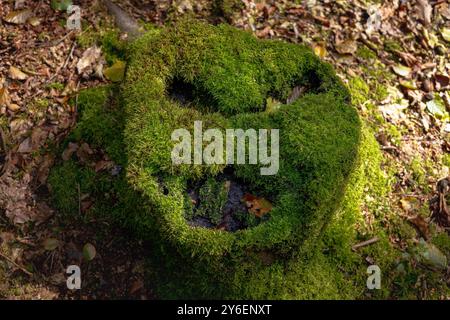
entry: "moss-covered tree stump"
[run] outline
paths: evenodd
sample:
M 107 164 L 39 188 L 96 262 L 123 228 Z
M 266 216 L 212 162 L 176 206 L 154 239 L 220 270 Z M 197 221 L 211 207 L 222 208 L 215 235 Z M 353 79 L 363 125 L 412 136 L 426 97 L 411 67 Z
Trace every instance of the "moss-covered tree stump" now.
M 63 163 L 54 169 L 50 178 L 57 206 L 64 212 L 77 212 L 78 191 L 72 187 L 79 183 L 82 192 L 97 196 L 93 210 L 104 216 L 110 216 L 136 230 L 140 236 L 151 240 L 154 245 L 149 257 L 152 262 L 150 275 L 161 297 L 178 298 L 278 298 L 323 297 L 320 293 L 332 272 L 323 270 L 319 287 L 308 289 L 309 273 L 321 268 L 315 258 L 316 248 L 327 225 L 343 207 L 353 207 L 360 193 L 354 194 L 354 189 L 360 187 L 355 176 L 361 144 L 361 127 L 356 111 L 350 104 L 349 94 L 329 65 L 322 62 L 308 48 L 279 41 L 261 41 L 249 34 L 226 25 L 215 26 L 186 21 L 166 28 L 151 31 L 129 45 L 126 51 L 128 66 L 125 80 L 119 89 L 99 88 L 81 94 L 79 98 L 80 120 L 69 140 L 87 141 L 91 146 L 104 149 L 114 161 L 126 169 L 118 178 L 106 173 L 99 173 L 72 160 Z M 171 155 L 174 144 L 170 136 L 175 129 L 184 128 L 193 131 L 194 121 L 202 121 L 204 128 L 280 129 L 279 171 L 274 175 L 260 175 L 261 165 L 173 165 Z M 218 178 L 224 170 L 231 170 L 234 178 L 246 184 L 252 193 L 270 200 L 273 207 L 265 220 L 256 226 L 234 232 L 191 225 L 187 219 L 186 195 L 191 185 Z M 176 84 L 189 89 L 190 102 L 186 104 L 174 99 L 172 92 Z M 290 102 L 271 109 L 267 102 L 272 100 Z M 303 94 L 291 102 L 293 88 L 302 88 Z

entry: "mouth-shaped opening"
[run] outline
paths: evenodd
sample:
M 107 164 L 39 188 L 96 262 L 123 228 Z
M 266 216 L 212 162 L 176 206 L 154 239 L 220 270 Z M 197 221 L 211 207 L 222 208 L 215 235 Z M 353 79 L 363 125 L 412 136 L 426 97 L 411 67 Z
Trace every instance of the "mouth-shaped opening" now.
M 261 196 L 260 192 L 235 175 L 233 166 L 227 166 L 223 172 L 214 177 L 205 178 L 199 181 L 191 181 L 185 195 L 185 217 L 189 225 L 193 227 L 200 227 L 225 231 L 230 232 L 234 232 L 254 227 L 270 219 L 270 212 L 272 208 L 272 201 Z

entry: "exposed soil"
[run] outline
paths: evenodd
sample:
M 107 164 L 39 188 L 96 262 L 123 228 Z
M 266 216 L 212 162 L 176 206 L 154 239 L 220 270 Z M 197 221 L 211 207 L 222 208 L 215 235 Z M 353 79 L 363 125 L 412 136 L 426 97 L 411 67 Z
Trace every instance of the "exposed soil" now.
M 233 232 L 255 226 L 268 219 L 268 216 L 263 217 L 263 219 L 257 218 L 250 212 L 245 200 L 245 195 L 250 193 L 251 188 L 233 175 L 231 169 L 227 168 L 224 173 L 217 176 L 214 180 L 225 187 L 226 191 L 226 198 L 220 212 L 220 217 L 215 224 L 210 218 L 198 215 L 200 209 L 203 201 L 211 201 L 211 198 L 203 199 L 200 195 L 200 190 L 205 183 L 198 183 L 192 188 L 188 190 L 188 196 L 194 205 L 193 210 L 193 216 L 188 218 L 188 222 L 191 226 L 198 227 L 202 227 L 212 229 L 218 229 L 230 232 Z M 213 200 L 218 194 L 212 194 L 210 196 Z M 250 224 L 248 220 L 253 220 Z

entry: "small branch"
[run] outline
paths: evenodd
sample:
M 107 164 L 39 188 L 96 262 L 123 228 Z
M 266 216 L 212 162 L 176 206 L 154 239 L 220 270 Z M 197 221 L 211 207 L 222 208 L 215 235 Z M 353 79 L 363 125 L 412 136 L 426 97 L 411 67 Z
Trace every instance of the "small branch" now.
M 363 247 L 373 244 L 379 241 L 380 239 L 377 237 L 375 237 L 366 241 L 361 242 L 353 246 L 352 245 L 352 250 L 355 251 L 360 248 Z
M 12 260 L 12 259 L 5 255 L 0 252 L 0 257 L 2 257 L 9 262 L 22 271 L 26 274 L 30 276 L 34 275 L 33 274 Z

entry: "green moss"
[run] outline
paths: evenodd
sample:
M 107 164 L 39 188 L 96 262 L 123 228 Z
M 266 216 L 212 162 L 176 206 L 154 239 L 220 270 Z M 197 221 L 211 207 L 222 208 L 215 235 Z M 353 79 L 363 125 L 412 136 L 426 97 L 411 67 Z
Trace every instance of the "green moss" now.
M 357 55 L 358 56 L 366 60 L 372 60 L 377 58 L 377 56 L 375 52 L 366 46 L 362 46 L 360 47 L 359 47 L 356 53 Z
M 382 101 L 386 99 L 388 97 L 389 93 L 388 88 L 385 86 L 380 83 L 382 82 L 377 82 L 377 85 L 375 86 L 374 99 L 377 101 Z
M 47 87 L 51 89 L 59 90 L 60 91 L 64 90 L 64 86 L 65 87 L 63 83 L 57 82 L 53 82 L 47 85 Z
M 366 81 L 359 77 L 354 77 L 349 80 L 348 86 L 352 99 L 352 103 L 356 105 L 361 105 L 368 101 L 370 89 Z
M 118 163 L 122 165 L 126 162 L 123 142 L 116 138 L 123 135 L 124 123 L 122 116 L 123 112 L 120 106 L 120 100 L 111 98 L 110 88 L 114 90 L 114 87 L 100 87 L 84 92 L 78 99 L 78 107 L 81 115 L 79 120 L 71 135 L 75 141 L 89 141 L 92 147 L 97 148 L 102 148 Z
M 443 156 L 442 163 L 446 166 L 450 168 L 450 154 L 444 154 Z
M 442 232 L 435 234 L 431 241 L 431 242 L 439 248 L 447 257 L 448 258 L 450 258 L 450 237 L 445 232 Z
M 427 177 L 428 173 L 430 170 L 430 164 L 425 161 L 423 161 L 421 157 L 417 156 L 412 159 L 409 165 L 409 168 L 411 171 L 414 182 L 416 183 L 418 187 L 422 187 L 428 189 L 429 187 L 427 181 Z
M 402 45 L 397 42 L 391 39 L 386 39 L 384 42 L 384 47 L 386 51 L 393 53 L 396 51 L 403 51 Z
M 391 124 L 387 124 L 386 127 L 387 132 L 392 141 L 395 146 L 400 146 L 400 144 L 402 140 L 403 135 L 397 126 Z

